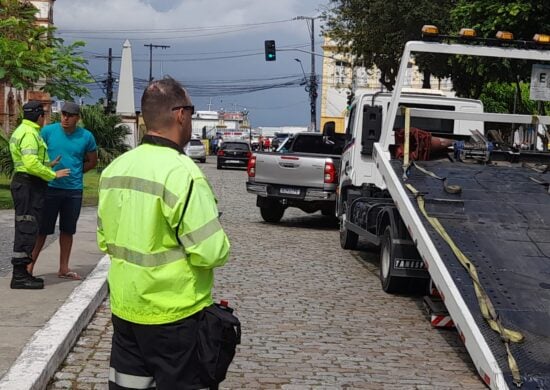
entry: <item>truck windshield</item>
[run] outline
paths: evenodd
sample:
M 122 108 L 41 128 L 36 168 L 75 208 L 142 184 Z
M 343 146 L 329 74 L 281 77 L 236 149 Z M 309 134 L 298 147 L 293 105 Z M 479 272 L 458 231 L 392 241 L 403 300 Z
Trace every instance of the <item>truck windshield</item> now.
M 291 147 L 293 152 L 302 153 L 325 154 L 340 154 L 342 150 L 341 142 L 335 140 L 331 140 L 330 137 L 325 137 L 317 135 L 301 135 L 296 138 Z

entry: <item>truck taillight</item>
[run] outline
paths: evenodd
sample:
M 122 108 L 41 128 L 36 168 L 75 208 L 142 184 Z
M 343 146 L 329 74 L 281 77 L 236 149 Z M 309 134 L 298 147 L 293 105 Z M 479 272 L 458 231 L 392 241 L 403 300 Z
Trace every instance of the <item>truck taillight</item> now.
M 336 177 L 337 179 L 335 167 L 333 163 L 334 162 L 327 161 L 326 163 L 325 161 L 324 176 L 324 183 L 329 184 L 336 183 Z
M 223 150 L 219 150 L 217 153 L 218 156 L 224 156 L 224 151 Z
M 247 172 L 249 177 L 255 177 L 255 170 L 256 160 L 256 156 L 253 155 L 249 158 L 247 166 Z
M 247 153 L 247 157 L 250 158 L 252 156 L 252 152 L 248 151 Z

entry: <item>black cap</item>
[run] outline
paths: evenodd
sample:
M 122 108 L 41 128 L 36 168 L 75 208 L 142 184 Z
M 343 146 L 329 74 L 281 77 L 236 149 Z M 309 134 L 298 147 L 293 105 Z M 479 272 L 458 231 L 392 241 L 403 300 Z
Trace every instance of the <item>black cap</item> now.
M 80 113 L 80 106 L 77 104 L 73 102 L 65 102 L 62 107 L 60 112 L 64 112 L 70 114 L 74 114 L 79 115 Z
M 43 104 L 39 101 L 30 101 L 23 105 L 23 109 L 24 113 L 42 113 L 43 115 L 44 111 Z

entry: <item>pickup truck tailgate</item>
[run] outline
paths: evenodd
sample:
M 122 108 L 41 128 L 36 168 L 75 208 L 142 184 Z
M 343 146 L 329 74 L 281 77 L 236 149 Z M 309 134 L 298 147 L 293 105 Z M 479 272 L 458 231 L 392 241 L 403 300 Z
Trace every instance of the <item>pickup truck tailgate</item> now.
M 256 171 L 255 182 L 259 183 L 280 184 L 291 185 L 314 188 L 322 188 L 324 182 L 325 156 L 321 157 L 313 154 L 296 154 L 258 153 L 256 157 Z M 339 160 L 338 156 L 335 156 L 334 162 L 335 166 Z

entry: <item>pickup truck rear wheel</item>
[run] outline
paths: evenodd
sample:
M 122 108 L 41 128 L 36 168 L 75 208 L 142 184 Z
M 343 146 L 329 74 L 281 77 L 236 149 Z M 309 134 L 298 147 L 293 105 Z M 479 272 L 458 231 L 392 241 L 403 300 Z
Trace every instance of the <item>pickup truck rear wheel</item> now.
M 394 276 L 393 272 L 395 261 L 395 257 L 392 243 L 393 239 L 391 226 L 387 226 L 384 232 L 381 245 L 380 260 L 380 271 L 379 276 L 383 290 L 387 293 L 395 293 L 403 291 L 403 283 L 407 281 Z
M 342 248 L 351 250 L 356 249 L 358 240 L 358 234 L 349 230 L 345 226 L 347 219 L 347 202 L 344 202 L 342 206 L 342 213 L 339 217 L 339 229 L 340 243 Z
M 260 207 L 260 212 L 263 219 L 267 222 L 272 223 L 276 223 L 280 221 L 283 216 L 285 209 L 283 205 L 276 201 L 272 201 L 265 205 Z

